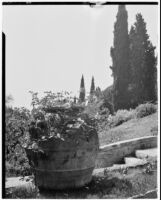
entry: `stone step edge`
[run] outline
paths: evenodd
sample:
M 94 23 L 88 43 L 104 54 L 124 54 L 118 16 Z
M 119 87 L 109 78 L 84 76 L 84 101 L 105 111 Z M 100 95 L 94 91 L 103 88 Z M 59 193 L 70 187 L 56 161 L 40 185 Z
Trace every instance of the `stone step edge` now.
M 113 143 L 100 146 L 99 150 L 104 150 L 106 148 L 110 148 L 108 149 L 115 147 L 122 146 L 120 145 L 125 145 L 127 143 L 128 144 L 130 142 L 138 142 L 138 140 L 141 141 L 143 140 L 144 142 L 144 140 L 152 138 L 153 139 L 157 138 L 157 136 L 143 136 L 145 137 L 140 137 L 126 140 L 115 142 Z
M 100 168 L 95 168 L 92 175 L 97 175 L 101 173 L 105 173 L 104 174 L 108 173 L 108 170 L 110 172 L 115 171 L 120 169 L 135 168 L 141 166 L 145 166 L 151 162 L 147 162 L 143 164 L 134 165 L 120 164 L 114 164 L 114 165 L 110 167 Z

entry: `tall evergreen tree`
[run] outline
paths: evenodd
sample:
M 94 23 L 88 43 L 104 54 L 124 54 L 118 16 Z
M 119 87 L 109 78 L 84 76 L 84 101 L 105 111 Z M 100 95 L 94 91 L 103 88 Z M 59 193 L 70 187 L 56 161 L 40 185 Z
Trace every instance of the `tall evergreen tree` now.
M 117 16 L 116 17 L 116 21 L 114 27 L 114 44 L 111 48 L 112 65 L 111 67 L 114 80 L 113 89 L 113 100 L 114 108 L 115 110 L 122 109 L 126 109 L 130 108 L 130 94 L 128 88 L 129 88 L 130 76 L 130 69 L 129 65 L 130 61 L 129 60 L 129 42 L 128 27 L 128 23 L 127 21 L 128 17 L 125 5 L 119 5 L 118 10 Z
M 84 78 L 82 74 L 82 76 L 80 86 L 80 91 L 79 98 L 79 102 L 84 102 L 85 100 L 85 89 Z
M 93 76 L 91 82 L 90 95 L 93 95 L 95 92 L 95 87 L 94 78 Z
M 77 103 L 77 99 L 75 95 L 74 98 L 74 102 L 72 103 L 76 104 Z
M 139 49 L 139 46 L 136 48 L 136 42 L 137 44 L 136 40 L 137 40 L 135 31 L 135 27 L 133 26 L 131 26 L 130 33 L 129 32 L 130 48 L 130 60 L 131 76 L 131 81 L 130 85 L 131 93 L 131 107 L 134 108 L 138 105 L 138 99 L 139 93 L 138 95 L 139 90 L 138 86 L 139 84 L 136 85 L 136 75 L 138 80 L 139 78 L 141 81 L 141 73 L 137 70 L 139 70 L 139 67 L 138 69 L 134 66 L 138 65 L 137 66 L 141 63 L 141 56 L 140 59 L 135 59 L 141 55 L 138 55 L 142 52 L 137 51 L 137 48 Z M 138 73 L 138 77 L 137 75 Z M 141 88 L 141 85 L 140 86 Z
M 136 16 L 136 20 L 135 24 L 131 28 L 129 36 L 130 40 L 130 63 L 132 74 L 132 79 L 131 77 L 132 82 L 132 86 L 133 102 L 133 106 L 137 106 L 138 104 L 143 103 L 147 101 L 152 101 L 152 102 L 156 100 L 156 94 L 155 90 L 156 82 L 155 78 L 156 74 L 156 65 L 155 48 L 152 44 L 149 39 L 149 35 L 147 33 L 146 24 L 141 14 L 137 14 Z

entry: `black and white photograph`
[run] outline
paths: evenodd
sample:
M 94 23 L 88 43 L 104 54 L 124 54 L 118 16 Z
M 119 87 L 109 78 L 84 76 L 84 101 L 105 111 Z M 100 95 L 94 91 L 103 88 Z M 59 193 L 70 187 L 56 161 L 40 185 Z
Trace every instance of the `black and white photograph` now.
M 70 1 L 66 2 L 58 1 L 2 1 L 2 8 L 2 138 L 2 198 L 9 199 L 159 199 L 160 195 L 160 131 L 159 123 L 160 101 L 160 45 L 159 26 L 160 14 L 158 1 L 116 1 Z

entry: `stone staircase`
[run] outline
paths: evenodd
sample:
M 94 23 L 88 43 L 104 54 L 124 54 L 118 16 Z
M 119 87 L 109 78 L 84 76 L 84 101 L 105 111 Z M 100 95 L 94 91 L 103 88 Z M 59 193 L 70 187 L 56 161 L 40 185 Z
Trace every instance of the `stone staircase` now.
M 110 167 L 95 169 L 93 173 L 96 175 L 97 173 L 97 175 L 101 173 L 101 174 L 105 172 L 103 171 L 111 171 L 116 170 L 129 168 L 133 168 L 138 166 L 142 166 L 148 164 L 148 163 L 157 161 L 157 157 L 158 151 L 157 153 L 157 148 L 149 148 L 151 149 L 135 150 L 135 157 L 124 157 L 124 163 L 120 164 L 114 164 Z
M 119 165 L 114 164 L 113 167 L 119 166 L 130 167 L 134 167 L 144 165 L 148 163 L 149 162 L 153 161 L 157 161 L 157 148 L 153 148 L 149 149 L 141 150 L 136 150 L 135 153 L 135 157 L 125 157 L 124 160 L 124 164 L 121 165 L 117 164 Z
M 121 141 L 103 146 L 100 147 L 100 150 L 97 157 L 96 164 L 96 168 L 101 168 L 110 167 L 114 164 L 121 163 L 125 163 L 123 162 L 126 156 L 127 157 L 136 157 L 135 154 L 136 150 L 143 150 L 148 149 L 157 148 L 157 143 L 158 140 L 156 136 L 147 136 L 145 137 L 138 138 L 122 141 Z M 151 154 L 153 154 L 152 152 Z

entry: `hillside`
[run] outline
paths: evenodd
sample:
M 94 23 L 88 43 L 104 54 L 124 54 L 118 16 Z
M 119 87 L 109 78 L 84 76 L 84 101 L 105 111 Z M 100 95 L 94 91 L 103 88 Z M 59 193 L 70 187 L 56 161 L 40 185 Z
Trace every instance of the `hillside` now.
M 105 127 L 104 130 L 103 130 L 99 132 L 99 136 L 100 146 L 108 144 L 119 141 L 131 139 L 145 136 L 156 135 L 158 134 L 158 113 L 153 113 L 155 114 L 152 114 L 143 118 L 137 119 L 133 119 L 122 124 L 116 127 L 110 129 Z

